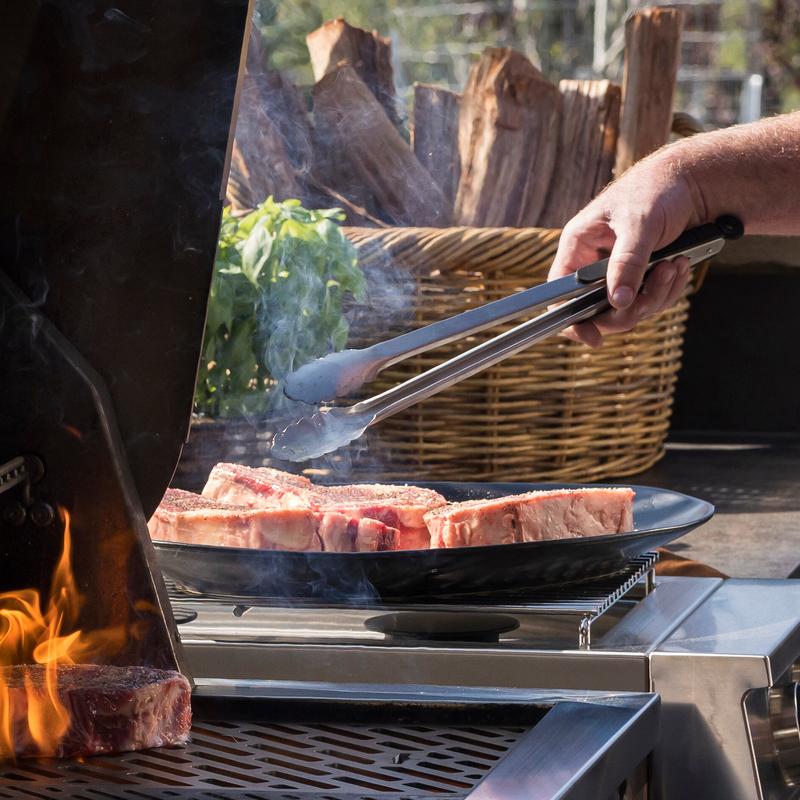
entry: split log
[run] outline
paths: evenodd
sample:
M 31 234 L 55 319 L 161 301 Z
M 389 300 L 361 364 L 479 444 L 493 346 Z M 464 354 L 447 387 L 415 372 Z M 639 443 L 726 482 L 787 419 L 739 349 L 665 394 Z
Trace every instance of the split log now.
M 303 197 L 303 189 L 297 178 L 282 135 L 277 127 L 268 116 L 263 102 L 264 94 L 258 82 L 249 80 L 246 74 L 241 92 L 240 109 L 231 156 L 231 162 L 226 194 L 226 199 L 234 211 L 253 208 L 271 195 L 277 200 Z
M 341 17 L 327 22 L 306 36 L 306 41 L 315 81 L 319 81 L 342 65 L 351 66 L 381 104 L 392 123 L 397 125 L 399 121 L 395 101 L 395 89 L 391 53 L 391 42 L 389 38 L 380 36 L 375 30 L 371 32 L 352 26 Z
M 312 158 L 312 139 L 310 119 L 306 107 L 305 101 L 300 91 L 281 70 L 269 70 L 264 73 L 265 97 L 268 115 L 278 128 L 284 140 L 290 159 L 297 173 L 303 173 L 310 169 Z
M 450 221 L 449 209 L 442 193 L 428 172 L 420 165 L 409 146 L 400 135 L 368 87 L 350 66 L 343 66 L 323 77 L 314 87 L 314 173 L 318 181 L 340 193 L 375 216 L 396 225 L 429 226 L 447 226 Z
M 622 96 L 622 111 L 615 174 L 619 176 L 634 163 L 657 149 L 669 140 L 674 92 L 680 56 L 681 34 L 684 12 L 675 8 L 656 7 L 638 11 L 627 20 L 625 32 L 625 57 Z
M 610 182 L 613 174 L 619 125 L 621 93 L 620 87 L 606 80 L 562 80 L 559 85 L 562 98 L 562 117 L 556 169 L 544 212 L 540 220 L 541 226 L 557 228 L 563 226 Z
M 454 203 L 460 175 L 460 161 L 458 149 L 458 136 L 460 95 L 440 87 L 416 83 L 414 89 L 412 144 L 415 155 L 419 161 L 428 171 L 443 193 L 448 203 Z
M 543 212 L 555 165 L 561 114 L 561 96 L 557 87 L 546 80 L 526 57 L 508 49 L 487 49 L 472 70 L 462 98 L 459 120 L 459 144 L 461 174 L 455 205 L 456 224 L 475 226 L 536 226 Z
M 275 121 L 284 115 L 284 109 L 275 106 L 277 95 L 267 76 L 266 61 L 262 38 L 257 26 L 252 25 L 238 105 L 238 113 L 226 194 L 226 199 L 234 211 L 250 209 L 272 196 L 277 200 L 303 198 L 304 192 L 283 133 Z M 305 137 L 310 139 L 310 131 L 306 131 Z M 281 77 L 281 83 L 289 83 Z

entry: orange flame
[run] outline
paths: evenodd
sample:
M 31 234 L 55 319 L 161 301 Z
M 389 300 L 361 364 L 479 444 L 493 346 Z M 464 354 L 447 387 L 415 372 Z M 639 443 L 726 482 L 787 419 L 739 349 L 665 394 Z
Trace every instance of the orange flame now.
M 18 754 L 57 755 L 60 744 L 70 728 L 71 718 L 58 687 L 60 665 L 89 663 L 101 654 L 110 655 L 125 644 L 129 631 L 125 626 L 86 633 L 79 629 L 73 630 L 84 600 L 77 587 L 71 565 L 71 535 L 69 513 L 62 509 L 64 526 L 63 549 L 53 574 L 47 605 L 43 610 L 39 592 L 29 588 L 0 594 L 0 758 L 14 758 Z

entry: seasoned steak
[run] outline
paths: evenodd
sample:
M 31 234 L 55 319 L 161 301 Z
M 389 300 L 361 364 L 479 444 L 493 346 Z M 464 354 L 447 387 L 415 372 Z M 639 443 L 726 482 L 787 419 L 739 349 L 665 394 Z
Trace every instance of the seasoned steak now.
M 209 545 L 270 550 L 313 551 L 323 549 L 317 531 L 318 515 L 309 508 L 286 507 L 268 505 L 258 508 L 221 502 L 179 489 L 168 489 L 149 523 L 151 537 L 157 540 Z
M 427 549 L 430 545 L 430 537 L 424 517 L 427 512 L 446 505 L 445 497 L 432 490 L 408 485 L 399 486 L 376 484 L 358 484 L 345 486 L 317 487 L 321 491 L 317 501 L 320 507 L 333 510 L 356 519 L 373 519 L 398 530 L 397 540 L 393 549 L 401 550 L 414 549 Z
M 124 667 L 89 665 L 62 665 L 57 668 L 57 697 L 69 714 L 69 727 L 58 741 L 52 725 L 45 728 L 45 738 L 52 739 L 42 751 L 34 740 L 28 722 L 29 696 L 47 697 L 44 666 L 39 665 L 0 667 L 0 682 L 8 687 L 7 707 L 4 712 L 10 722 L 14 752 L 2 752 L 4 739 L 0 738 L 0 758 L 45 756 L 69 758 L 123 752 L 170 745 L 181 745 L 187 743 L 191 725 L 191 690 L 187 678 L 176 672 L 136 666 Z
M 324 552 L 372 552 L 396 549 L 399 532 L 377 520 L 371 519 L 357 519 L 335 512 L 325 512 L 318 515 L 319 525 L 318 530 Z
M 235 464 L 219 463 L 212 469 L 202 493 L 205 497 L 241 506 L 258 507 L 266 505 L 284 507 L 310 507 L 309 499 L 314 495 L 317 488 L 311 481 L 304 477 L 269 468 L 253 468 Z
M 351 552 L 395 549 L 399 532 L 377 520 L 363 519 L 334 512 L 314 510 L 310 507 L 270 505 L 280 502 L 275 496 L 266 497 L 262 507 L 235 505 L 181 490 L 169 489 L 149 523 L 151 537 L 156 540 L 266 550 Z
M 455 503 L 428 513 L 424 516 L 430 532 L 432 547 L 456 547 L 538 541 L 626 532 L 633 529 L 632 504 L 635 492 L 627 488 L 583 488 L 532 492 L 495 499 Z
M 424 517 L 427 512 L 445 505 L 446 499 L 435 491 L 412 486 L 397 486 L 377 484 L 320 487 L 302 477 L 267 468 L 256 468 L 222 463 L 213 468 L 203 492 L 206 497 L 250 507 L 259 507 L 277 503 L 286 507 L 307 507 L 322 513 L 340 514 L 352 520 L 375 520 L 396 531 L 390 549 L 411 549 L 428 548 L 430 541 Z

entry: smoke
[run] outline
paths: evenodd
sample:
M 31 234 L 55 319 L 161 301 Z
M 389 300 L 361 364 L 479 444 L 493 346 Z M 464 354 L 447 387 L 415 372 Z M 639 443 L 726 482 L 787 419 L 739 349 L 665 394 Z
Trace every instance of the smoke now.
M 379 246 L 370 246 L 364 254 L 362 270 L 366 280 L 366 300 L 362 303 L 350 302 L 344 313 L 349 326 L 347 347 L 355 349 L 366 347 L 408 330 L 413 322 L 413 299 L 415 282 L 411 271 L 398 263 L 387 250 Z M 269 425 L 277 431 L 303 417 L 310 417 L 320 407 L 288 398 L 282 390 L 281 378 L 288 373 L 288 365 L 280 362 L 280 349 L 297 351 L 291 336 L 303 337 L 304 333 L 303 318 L 297 315 L 296 308 L 304 307 L 302 291 L 295 307 L 267 309 L 259 323 L 260 327 L 271 334 L 266 361 L 272 369 L 273 363 L 280 368 L 274 372 L 279 378 L 272 394 L 269 411 Z M 351 444 L 325 456 L 306 462 L 303 469 L 323 482 L 344 482 L 354 474 L 374 476 L 380 474 L 385 466 L 382 448 L 372 446 L 372 438 L 368 433 Z M 353 397 L 336 399 L 335 405 L 345 406 L 371 396 L 377 390 L 368 384 Z M 314 279 L 309 276 L 308 291 L 313 294 Z M 290 366 L 297 369 L 302 364 L 296 363 Z

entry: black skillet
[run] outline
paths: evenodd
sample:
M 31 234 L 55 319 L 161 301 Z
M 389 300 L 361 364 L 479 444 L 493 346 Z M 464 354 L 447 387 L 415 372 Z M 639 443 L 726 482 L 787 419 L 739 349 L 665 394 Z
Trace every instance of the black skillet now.
M 464 548 L 366 553 L 301 553 L 268 551 L 160 542 L 154 543 L 165 575 L 190 592 L 245 599 L 276 598 L 283 601 L 325 601 L 334 603 L 401 602 L 424 600 L 455 600 L 483 593 L 512 592 L 560 586 L 613 574 L 621 569 L 627 560 L 673 541 L 709 520 L 715 508 L 708 502 L 673 491 L 635 485 L 634 532 L 584 538 Z M 418 484 L 438 491 L 451 501 L 496 497 L 539 489 L 560 488 L 552 484 L 435 482 Z M 579 484 L 565 484 L 560 487 L 577 488 Z

